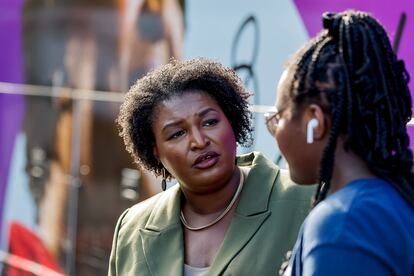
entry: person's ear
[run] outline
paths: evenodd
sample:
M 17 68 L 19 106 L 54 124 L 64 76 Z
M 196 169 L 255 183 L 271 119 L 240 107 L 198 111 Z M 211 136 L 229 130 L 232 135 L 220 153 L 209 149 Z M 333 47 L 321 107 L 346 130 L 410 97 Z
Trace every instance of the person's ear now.
M 315 104 L 310 104 L 307 108 L 305 112 L 305 118 L 304 118 L 306 125 L 306 139 L 308 144 L 314 143 L 315 141 L 319 141 L 323 139 L 327 130 L 326 117 L 321 107 Z
M 159 156 L 157 147 L 155 144 L 153 147 L 153 153 L 155 157 L 155 158 L 159 160 Z

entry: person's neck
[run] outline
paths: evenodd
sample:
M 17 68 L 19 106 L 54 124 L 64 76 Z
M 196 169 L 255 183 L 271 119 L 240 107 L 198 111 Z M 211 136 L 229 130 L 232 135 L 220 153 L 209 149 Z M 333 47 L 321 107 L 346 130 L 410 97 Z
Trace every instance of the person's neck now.
M 184 199 L 182 207 L 183 211 L 188 211 L 202 215 L 214 214 L 223 211 L 228 205 L 232 199 L 239 185 L 240 177 L 241 177 L 239 168 L 236 166 L 231 178 L 218 189 L 202 193 L 198 193 L 182 189 L 185 198 Z
M 343 146 L 343 142 L 342 138 L 338 138 L 338 142 L 335 154 L 334 168 L 332 177 L 331 182 L 330 193 L 333 193 L 342 188 L 352 181 L 359 179 L 376 178 L 376 177 L 368 167 L 365 161 L 360 157 L 351 151 L 346 152 Z

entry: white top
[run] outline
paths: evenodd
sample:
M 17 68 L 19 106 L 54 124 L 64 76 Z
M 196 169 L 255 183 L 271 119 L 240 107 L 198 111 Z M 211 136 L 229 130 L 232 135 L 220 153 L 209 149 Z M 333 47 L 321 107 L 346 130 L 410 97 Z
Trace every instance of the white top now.
M 205 267 L 199 268 L 201 267 L 196 267 L 190 266 L 186 264 L 184 264 L 184 276 L 206 276 L 208 275 L 209 267 Z

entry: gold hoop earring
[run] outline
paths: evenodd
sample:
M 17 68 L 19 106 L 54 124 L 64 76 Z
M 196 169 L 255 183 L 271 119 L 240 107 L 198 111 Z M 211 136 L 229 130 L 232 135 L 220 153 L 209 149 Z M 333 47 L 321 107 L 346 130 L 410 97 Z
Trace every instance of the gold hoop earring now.
M 161 182 L 161 187 L 164 192 L 166 189 L 167 184 L 166 183 L 166 178 L 167 178 L 166 174 L 166 170 L 163 166 L 162 171 L 162 178 L 163 178 Z

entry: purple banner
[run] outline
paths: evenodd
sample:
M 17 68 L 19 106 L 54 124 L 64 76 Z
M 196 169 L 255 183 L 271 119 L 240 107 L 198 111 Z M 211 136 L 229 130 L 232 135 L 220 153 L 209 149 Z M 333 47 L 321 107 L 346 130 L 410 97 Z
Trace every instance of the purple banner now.
M 7 82 L 21 83 L 23 78 L 22 67 L 22 24 L 21 15 L 23 0 L 2 0 L 0 3 L 0 37 L 2 42 L 0 45 L 0 58 L 1 62 L 0 71 L 0 81 Z M 0 214 L 1 218 L 3 213 L 5 194 L 8 178 L 10 162 L 12 156 L 15 139 L 20 130 L 24 113 L 24 100 L 23 96 L 9 95 L 0 93 L 0 127 L 1 131 L 0 138 Z M 1 228 L 2 220 L 0 220 L 0 232 Z

